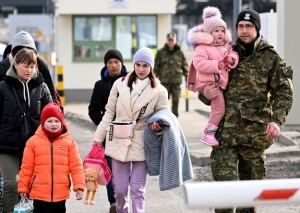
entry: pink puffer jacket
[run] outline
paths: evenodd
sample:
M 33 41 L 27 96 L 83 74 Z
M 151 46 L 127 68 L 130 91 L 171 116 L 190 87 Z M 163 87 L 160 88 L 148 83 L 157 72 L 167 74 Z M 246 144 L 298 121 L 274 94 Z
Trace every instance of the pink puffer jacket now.
M 233 50 L 229 43 L 231 41 L 231 36 L 227 29 L 225 36 L 225 42 L 221 44 L 215 44 L 214 40 L 212 35 L 203 31 L 203 26 L 199 24 L 199 26 L 189 31 L 188 37 L 188 41 L 194 46 L 194 55 L 193 60 L 190 66 L 188 78 L 187 83 L 188 89 L 192 91 L 197 92 L 204 88 L 208 82 L 215 82 L 216 74 L 220 74 L 220 80 L 219 84 L 221 88 L 225 90 L 227 85 L 228 79 L 228 71 L 231 69 L 236 67 L 239 59 L 238 54 Z M 225 68 L 219 71 L 218 64 L 219 60 L 225 58 L 223 57 L 227 55 L 231 56 L 234 60 L 234 65 L 226 64 Z

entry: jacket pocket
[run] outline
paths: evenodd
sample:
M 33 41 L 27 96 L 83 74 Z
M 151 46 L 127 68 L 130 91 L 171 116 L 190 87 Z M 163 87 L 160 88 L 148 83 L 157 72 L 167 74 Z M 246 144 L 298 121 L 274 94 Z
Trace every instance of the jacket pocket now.
M 270 116 L 268 112 L 267 111 L 259 110 L 248 108 L 246 109 L 241 109 L 240 112 L 241 118 L 247 120 L 255 122 L 257 122 L 265 124 L 269 123 L 270 119 Z
M 262 69 L 259 69 L 258 68 L 257 73 L 261 75 L 266 76 L 269 74 L 269 70 L 268 69 L 260 68 Z
M 258 123 L 268 124 L 270 121 L 271 114 L 267 105 L 266 101 L 257 99 L 247 99 L 238 104 L 238 108 L 242 119 L 254 122 L 260 122 Z

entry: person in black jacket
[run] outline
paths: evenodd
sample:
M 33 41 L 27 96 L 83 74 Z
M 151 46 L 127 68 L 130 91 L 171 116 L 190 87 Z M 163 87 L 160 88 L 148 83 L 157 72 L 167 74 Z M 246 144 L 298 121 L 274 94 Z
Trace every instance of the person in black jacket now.
M 122 53 L 115 49 L 110 49 L 112 50 L 107 51 L 104 57 L 104 61 L 105 65 L 100 72 L 101 80 L 99 80 L 95 83 L 94 87 L 89 106 L 88 107 L 89 112 L 89 116 L 94 123 L 98 126 L 102 119 L 104 115 L 105 111 L 105 107 L 107 103 L 110 91 L 114 83 L 118 78 L 126 76 L 127 72 L 126 68 L 123 64 L 123 58 Z M 106 185 L 107 190 L 108 200 L 111 206 L 110 209 L 110 213 L 117 213 L 115 205 L 116 200 L 114 196 L 114 186 L 111 179 L 107 186 Z M 108 156 L 104 156 L 107 160 L 108 165 L 112 171 L 112 159 Z
M 33 135 L 40 123 L 40 115 L 42 110 L 45 105 L 53 101 L 49 90 L 47 86 L 44 82 L 43 76 L 36 70 L 37 58 L 35 51 L 28 48 L 23 48 L 14 56 L 14 61 L 9 68 L 3 81 L 0 82 L 0 169 L 2 173 L 4 185 L 3 190 L 3 213 L 9 213 L 13 212 L 14 207 L 19 201 L 19 195 L 17 189 L 17 185 L 18 175 L 25 145 L 26 143 L 26 139 L 22 137 L 23 120 L 25 115 L 30 121 L 30 125 L 32 130 L 29 134 Z M 18 99 L 21 105 L 19 108 Z
M 8 58 L 7 58 L 0 62 L 0 81 L 3 81 L 7 71 L 13 61 L 14 56 L 16 55 L 18 51 L 24 48 L 24 47 L 29 48 L 34 50 L 35 54 L 37 54 L 37 50 L 33 39 L 31 35 L 25 31 L 21 31 L 15 35 L 12 42 L 12 48 L 11 53 Z M 51 76 L 47 65 L 41 58 L 37 57 L 37 67 L 40 73 L 42 74 L 43 78 L 49 89 L 53 100 L 54 102 L 58 102 L 57 101 L 55 90 Z
M 7 59 L 5 58 L 9 58 L 8 57 L 11 52 L 12 45 L 10 44 L 8 45 L 7 45 L 3 53 L 3 57 L 2 60 Z

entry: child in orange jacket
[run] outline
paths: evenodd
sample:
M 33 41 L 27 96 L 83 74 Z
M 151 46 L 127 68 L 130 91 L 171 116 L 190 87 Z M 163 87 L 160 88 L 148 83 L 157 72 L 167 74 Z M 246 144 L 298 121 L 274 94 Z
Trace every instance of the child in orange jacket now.
M 27 141 L 23 156 L 21 169 L 19 174 L 18 191 L 21 197 L 26 197 L 29 193 L 29 198 L 34 200 L 34 213 L 51 212 L 57 212 L 61 213 L 66 212 L 65 202 L 70 196 L 70 188 L 71 184 L 70 173 L 72 177 L 73 189 L 76 193 L 76 199 L 81 200 L 83 196 L 83 192 L 85 188 L 85 179 L 83 169 L 82 161 L 80 157 L 76 141 L 70 136 L 69 130 L 64 120 L 64 116 L 58 104 L 52 103 L 48 103 L 44 108 L 41 114 L 41 124 L 35 134 Z

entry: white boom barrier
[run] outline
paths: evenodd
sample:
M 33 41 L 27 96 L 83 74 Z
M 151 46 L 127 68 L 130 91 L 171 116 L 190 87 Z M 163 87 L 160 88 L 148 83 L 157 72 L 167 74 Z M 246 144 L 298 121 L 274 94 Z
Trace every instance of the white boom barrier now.
M 205 182 L 193 183 L 185 183 L 184 186 L 186 207 L 190 209 L 209 208 L 222 208 L 245 207 L 264 205 L 277 205 L 300 204 L 300 179 L 269 179 L 267 180 L 236 181 Z

